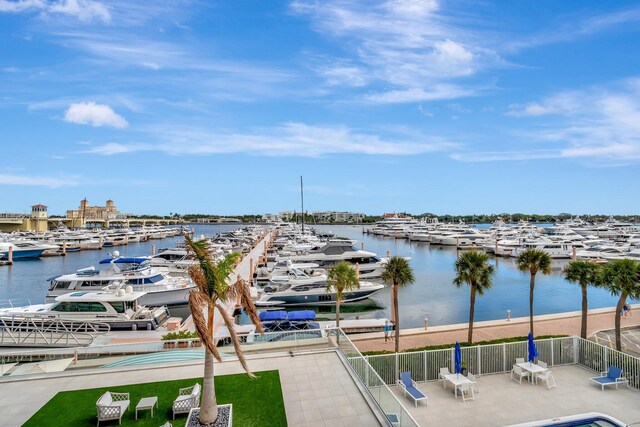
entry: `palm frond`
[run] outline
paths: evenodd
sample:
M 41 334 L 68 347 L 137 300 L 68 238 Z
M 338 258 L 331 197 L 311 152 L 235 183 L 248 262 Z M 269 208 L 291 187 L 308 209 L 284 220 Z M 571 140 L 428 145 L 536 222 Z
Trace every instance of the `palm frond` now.
M 240 291 L 239 293 L 240 297 L 240 304 L 251 321 L 256 327 L 257 331 L 261 334 L 265 333 L 264 332 L 258 313 L 252 298 L 251 298 L 249 286 L 247 282 L 243 280 L 239 280 L 236 284 Z
M 216 307 L 222 316 L 222 317 L 230 335 L 237 357 L 242 366 L 245 371 L 251 378 L 255 378 L 255 375 L 251 371 L 247 363 L 242 350 L 240 341 L 235 330 L 233 319 L 225 309 L 225 308 L 218 304 L 216 304 Z
M 209 306 L 209 301 L 207 295 L 194 290 L 189 293 L 189 302 L 193 321 L 197 331 L 206 348 L 211 352 L 218 361 L 222 361 L 219 353 L 217 350 L 215 341 L 213 337 L 213 330 L 209 328 L 209 326 L 204 314 L 204 308 Z

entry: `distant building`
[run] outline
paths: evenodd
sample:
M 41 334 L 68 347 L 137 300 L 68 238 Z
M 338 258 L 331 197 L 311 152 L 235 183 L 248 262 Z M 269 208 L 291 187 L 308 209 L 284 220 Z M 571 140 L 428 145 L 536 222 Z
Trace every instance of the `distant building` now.
M 313 215 L 317 223 L 359 223 L 364 219 L 365 215 L 361 213 L 354 213 L 342 211 L 326 211 L 322 212 L 314 212 Z
M 112 200 L 107 200 L 105 206 L 90 206 L 86 198 L 80 202 L 79 210 L 67 210 L 66 215 L 66 219 L 79 219 L 84 221 L 89 220 L 102 220 L 117 219 L 119 212 L 116 208 Z
M 19 231 L 27 231 L 44 232 L 48 230 L 48 213 L 47 206 L 40 204 L 31 206 L 31 214 L 18 214 L 8 213 L 0 214 L 0 231 L 8 232 Z

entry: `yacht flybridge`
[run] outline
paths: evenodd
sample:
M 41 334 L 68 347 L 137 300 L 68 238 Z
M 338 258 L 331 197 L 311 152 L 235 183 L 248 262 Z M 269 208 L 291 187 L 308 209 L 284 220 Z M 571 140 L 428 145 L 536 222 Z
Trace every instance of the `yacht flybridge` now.
M 52 301 L 58 296 L 65 294 L 71 291 L 98 291 L 108 286 L 127 285 L 132 286 L 134 290 L 144 292 L 141 303 L 151 306 L 165 306 L 186 305 L 188 301 L 188 293 L 194 285 L 190 279 L 186 278 L 171 277 L 167 274 L 155 268 L 148 266 L 149 257 L 120 257 L 118 252 L 114 251 L 113 257 L 102 260 L 100 264 L 107 265 L 111 268 L 98 270 L 93 266 L 79 270 L 74 273 L 49 278 L 50 284 L 46 297 L 46 301 Z
M 281 306 L 301 306 L 334 305 L 336 302 L 336 291 L 332 288 L 328 288 L 325 280 L 320 280 L 310 283 L 305 282 L 301 283 L 290 282 L 279 285 L 273 284 L 266 287 L 258 299 L 254 302 L 256 306 L 260 307 Z M 343 293 L 343 303 L 348 303 L 362 300 L 385 287 L 381 283 L 361 282 L 359 288 L 353 291 L 348 291 Z
M 133 330 L 138 329 L 157 329 L 170 317 L 166 307 L 148 308 L 140 304 L 141 299 L 145 296 L 146 292 L 134 292 L 131 286 L 123 288 L 117 288 L 109 291 L 87 292 L 74 292 L 61 295 L 55 298 L 55 302 L 50 303 L 0 309 L 0 319 L 18 318 L 45 320 L 68 320 L 82 322 L 97 322 L 109 325 L 111 329 Z

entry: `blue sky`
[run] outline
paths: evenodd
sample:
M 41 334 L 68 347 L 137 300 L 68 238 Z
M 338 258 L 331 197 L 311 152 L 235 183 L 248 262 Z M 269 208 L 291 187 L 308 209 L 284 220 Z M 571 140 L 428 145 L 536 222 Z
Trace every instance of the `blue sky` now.
M 639 213 L 637 187 L 640 176 L 640 4 L 631 2 L 536 1 L 497 2 L 417 0 L 379 1 L 182 1 L 0 0 L 0 211 L 25 212 L 34 203 L 46 203 L 54 214 L 76 206 L 83 196 L 96 204 L 112 197 L 121 211 L 135 213 L 264 213 L 298 208 L 298 177 L 304 174 L 308 210 L 347 210 L 374 213 L 401 211 L 463 214 L 508 212 Z

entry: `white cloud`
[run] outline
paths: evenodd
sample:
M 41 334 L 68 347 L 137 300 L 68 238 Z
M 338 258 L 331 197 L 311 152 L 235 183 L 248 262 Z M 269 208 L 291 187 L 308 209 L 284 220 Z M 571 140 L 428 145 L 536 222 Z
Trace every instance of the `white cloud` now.
M 108 8 L 101 3 L 91 0 L 55 0 L 51 1 L 39 0 L 20 0 L 16 1 L 4 0 L 0 0 L 0 12 L 10 12 L 14 13 L 27 12 L 40 12 L 44 14 L 55 14 L 74 17 L 83 22 L 90 22 L 98 20 L 108 24 L 111 19 L 111 15 Z
M 55 188 L 66 186 L 73 186 L 77 185 L 78 181 L 77 177 L 57 178 L 37 176 L 29 176 L 6 174 L 0 174 L 0 185 L 10 185 L 33 186 L 41 186 Z
M 471 88 L 460 91 L 441 91 L 435 98 L 429 95 L 433 86 L 454 86 L 453 80 L 474 75 L 483 68 L 503 63 L 496 51 L 479 44 L 485 39 L 464 25 L 463 18 L 454 20 L 444 14 L 436 0 L 392 0 L 382 3 L 362 3 L 347 1 L 300 1 L 293 2 L 292 7 L 294 12 L 311 17 L 314 27 L 320 32 L 340 40 L 354 55 L 353 64 L 349 71 L 358 71 L 358 76 L 366 76 L 366 80 L 358 80 L 359 85 L 381 83 L 389 87 L 383 95 L 366 96 L 362 99 L 378 103 L 394 103 L 446 98 L 449 94 L 453 97 L 468 96 L 474 92 Z M 350 78 L 341 80 L 321 69 L 321 73 L 329 84 L 355 86 Z
M 535 159 L 559 158 L 589 159 L 601 166 L 640 162 L 640 86 L 637 78 L 613 83 L 608 85 L 558 93 L 543 100 L 522 106 L 511 106 L 507 114 L 523 118 L 547 115 L 554 115 L 553 121 L 547 123 L 544 127 L 531 130 L 520 138 L 538 146 L 553 147 L 505 151 L 455 153 L 451 157 L 457 160 L 466 161 L 530 160 Z
M 122 129 L 127 127 L 128 123 L 124 118 L 113 111 L 108 105 L 100 104 L 93 102 L 88 102 L 84 103 L 72 103 L 65 113 L 64 120 L 71 123 L 91 125 L 96 127 L 107 126 Z
M 439 84 L 430 89 L 420 88 L 413 88 L 401 90 L 397 90 L 386 92 L 369 94 L 364 97 L 365 100 L 374 103 L 388 104 L 427 101 L 454 99 L 456 98 L 474 96 L 474 91 L 454 85 L 446 84 Z
M 254 133 L 236 134 L 232 133 L 220 134 L 204 130 L 195 129 L 191 127 L 169 126 L 152 130 L 152 139 L 162 141 L 156 144 L 129 144 L 111 143 L 93 147 L 84 152 L 96 154 L 109 155 L 140 151 L 157 151 L 172 154 L 186 154 L 197 155 L 239 153 L 272 156 L 316 157 L 329 154 L 408 155 L 446 151 L 455 148 L 456 144 L 437 137 L 422 135 L 408 137 L 399 133 L 387 138 L 372 134 L 360 133 L 344 126 L 312 126 L 301 123 L 288 123 L 277 127 L 257 129 Z

